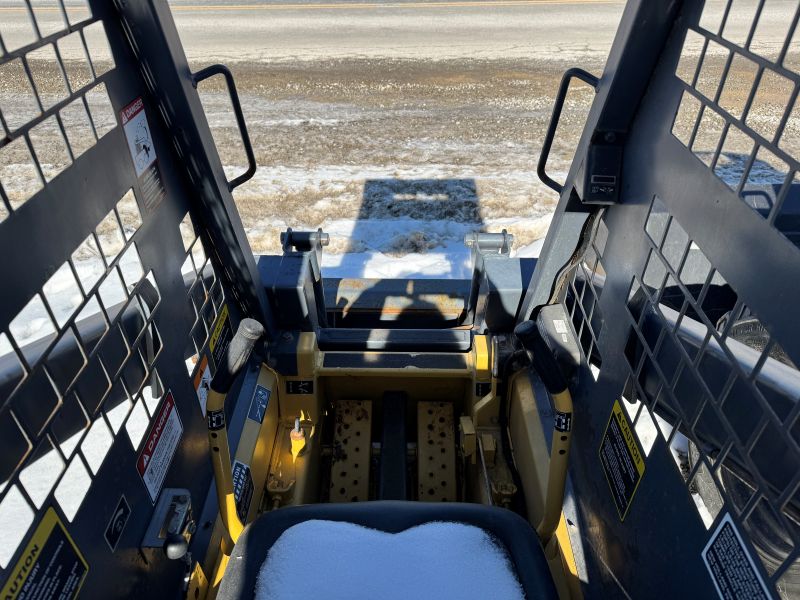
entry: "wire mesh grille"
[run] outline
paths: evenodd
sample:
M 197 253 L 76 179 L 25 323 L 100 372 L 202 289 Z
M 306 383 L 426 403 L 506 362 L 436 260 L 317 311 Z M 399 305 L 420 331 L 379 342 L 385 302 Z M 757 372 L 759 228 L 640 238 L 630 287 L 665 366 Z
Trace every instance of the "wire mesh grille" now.
M 582 259 L 574 269 L 568 285 L 564 301 L 579 342 L 587 361 L 597 368 L 603 363 L 597 343 L 603 324 L 603 315 L 598 303 L 599 292 L 603 287 L 606 272 L 602 259 L 608 239 L 608 229 L 604 221 L 600 219 L 594 229 L 589 246 Z
M 4 135 L 0 149 L 0 222 L 22 206 L 34 194 L 96 143 L 98 139 L 116 126 L 116 119 L 105 87 L 104 76 L 115 67 L 102 22 L 93 20 L 86 4 L 72 5 L 68 9 L 59 1 L 56 10 L 32 9 L 30 2 L 19 2 L 16 10 L 29 12 L 31 30 L 27 31 L 0 25 L 0 79 L 4 88 L 3 101 L 0 105 L 0 126 Z
M 222 285 L 206 252 L 202 240 L 199 236 L 188 212 L 181 222 L 180 228 L 185 254 L 185 259 L 181 269 L 187 289 L 190 311 L 194 319 L 184 355 L 189 357 L 186 362 L 187 370 L 190 375 L 195 372 L 201 352 L 208 342 L 214 324 L 222 309 L 224 301 L 224 293 Z
M 14 318 L 0 325 L 0 438 L 4 446 L 0 458 L 0 531 L 4 532 L 0 553 L 0 579 L 4 579 L 12 558 L 52 499 L 69 521 L 74 520 L 107 455 L 124 431 L 136 451 L 164 392 L 156 363 L 164 348 L 156 322 L 161 309 L 161 295 L 153 272 L 145 267 L 139 252 L 146 212 L 132 187 L 101 218 Z M 2 10 L 27 13 L 30 30 L 11 26 L 0 20 L 0 236 L 17 225 L 18 214 L 28 204 L 52 201 L 47 195 L 37 195 L 119 125 L 105 84 L 116 69 L 104 27 L 82 0 L 56 1 L 47 6 L 25 0 Z M 46 232 L 30 231 L 31 240 Z
M 668 80 L 652 85 L 663 101 L 649 103 L 647 117 L 657 118 L 652 106 L 663 107 L 666 89 L 678 91 L 674 112 L 666 113 L 664 127 L 696 158 L 698 172 L 708 168 L 721 183 L 718 190 L 691 190 L 667 176 L 671 206 L 704 215 L 743 203 L 753 211 L 752 222 L 736 223 L 737 230 L 728 231 L 723 224 L 692 238 L 658 195 L 631 198 L 631 205 L 647 204 L 647 218 L 630 231 L 633 207 L 609 207 L 593 233 L 592 242 L 572 274 L 563 300 L 583 352 L 597 380 L 606 368 L 614 379 L 621 375 L 623 403 L 648 460 L 659 438 L 663 440 L 706 529 L 716 527 L 728 513 L 751 542 L 770 584 L 786 599 L 800 593 L 800 358 L 783 347 L 797 331 L 772 329 L 748 303 L 751 286 L 736 288 L 718 265 L 713 264 L 703 246 L 724 239 L 731 245 L 752 244 L 754 239 L 741 239 L 748 227 L 758 225 L 758 232 L 788 239 L 787 255 L 800 247 L 800 74 L 800 4 L 769 0 L 712 0 L 684 4 L 688 16 L 700 5 L 696 18 L 678 21 L 681 51 Z M 754 285 L 775 287 L 785 296 L 794 284 L 795 273 L 786 273 L 787 282 L 764 281 L 756 274 L 746 279 Z M 586 396 L 594 400 L 595 382 L 588 381 Z M 606 323 L 601 306 L 614 315 L 614 323 Z M 605 247 L 609 238 L 618 238 L 612 253 Z M 773 228 L 770 232 L 757 221 L 761 217 Z M 656 189 L 663 179 L 650 177 Z M 615 343 L 627 339 L 623 352 Z M 652 155 L 672 158 L 670 151 Z M 598 349 L 608 356 L 605 367 Z M 662 165 L 666 174 L 675 165 Z
M 673 122 L 673 134 L 719 177 L 743 201 L 795 244 L 800 243 L 800 195 L 796 170 L 800 165 L 800 109 L 798 101 L 800 50 L 797 28 L 800 8 L 773 1 L 728 1 L 708 0 L 697 25 L 687 29 L 682 52 L 675 72 L 684 92 Z
M 628 298 L 629 335 L 625 356 L 630 375 L 625 392 L 631 417 L 647 452 L 657 431 L 668 444 L 707 528 L 725 507 L 738 517 L 778 590 L 786 574 L 797 577 L 797 544 L 800 539 L 797 505 L 800 480 L 800 442 L 797 399 L 800 392 L 800 373 L 792 360 L 716 268 L 659 199 L 654 199 L 643 233 L 649 254 L 642 270 L 633 277 Z

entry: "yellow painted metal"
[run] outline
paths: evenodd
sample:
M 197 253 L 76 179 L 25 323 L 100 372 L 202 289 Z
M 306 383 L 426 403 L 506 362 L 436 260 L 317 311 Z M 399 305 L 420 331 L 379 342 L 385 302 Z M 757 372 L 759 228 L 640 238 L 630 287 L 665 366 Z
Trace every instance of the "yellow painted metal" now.
M 490 358 L 488 336 L 482 335 L 476 335 L 473 339 L 474 367 L 475 371 L 475 379 L 479 381 L 485 381 L 489 380 L 491 375 L 490 370 Z
M 455 376 L 438 373 L 428 373 L 426 377 L 420 376 L 418 369 L 399 374 L 395 371 L 389 375 L 377 376 L 373 373 L 363 374 L 339 373 L 335 376 L 319 377 L 319 390 L 326 402 L 353 399 L 370 400 L 381 397 L 385 393 L 389 391 L 404 390 L 409 397 L 419 401 L 444 401 L 455 402 L 459 406 L 472 399 L 472 381 L 470 376 L 462 372 Z
M 512 378 L 509 403 L 509 431 L 514 447 L 514 459 L 520 473 L 528 517 L 532 523 L 538 524 L 543 518 L 550 454 L 542 424 L 542 417 L 539 412 L 533 387 L 528 372 L 521 371 Z
M 543 544 L 547 544 L 553 536 L 558 525 L 562 510 L 571 438 L 571 430 L 563 431 L 554 428 L 551 448 L 543 517 L 537 527 L 537 532 Z M 554 406 L 556 412 L 572 414 L 572 400 L 570 392 L 566 390 L 552 395 Z
M 316 336 L 313 332 L 301 332 L 299 336 L 297 348 L 297 362 L 299 378 L 308 379 L 315 376 L 321 355 L 318 351 L 317 347 Z
M 254 485 L 253 496 L 247 518 L 248 522 L 255 518 L 262 502 L 269 462 L 272 455 L 279 426 L 277 375 L 263 364 L 256 384 L 269 391 L 269 399 L 261 423 L 252 419 L 246 419 L 237 446 L 235 459 L 249 466 Z M 214 600 L 237 534 L 231 535 L 229 524 L 232 520 L 231 515 L 242 525 L 237 515 L 233 489 L 230 456 L 222 457 L 222 448 L 225 447 L 225 455 L 229 453 L 227 442 L 227 430 L 225 430 L 224 443 L 219 431 L 209 432 L 209 439 L 212 450 L 212 460 L 219 499 L 224 498 L 226 503 L 220 502 L 220 512 L 212 532 L 210 548 L 203 565 L 206 572 L 212 575 L 211 582 L 207 584 L 207 600 Z M 222 410 L 224 403 L 224 396 L 209 390 L 207 410 Z M 220 482 L 230 493 L 220 494 Z M 214 445 L 221 449 L 218 453 L 213 451 Z M 218 435 L 212 438 L 212 432 Z
M 562 512 L 555 534 L 544 547 L 544 553 L 560 600 L 582 600 L 583 597 L 575 561 L 565 519 Z
M 455 416 L 469 421 L 463 435 L 463 457 L 477 456 L 478 450 L 470 451 L 481 435 L 497 430 L 498 399 L 491 371 L 490 345 L 487 336 L 475 336 L 472 350 L 460 369 L 417 368 L 355 369 L 324 367 L 325 353 L 318 349 L 314 333 L 302 333 L 298 340 L 297 375 L 284 377 L 263 366 L 258 382 L 272 391 L 267 413 L 261 428 L 247 422 L 237 449 L 236 459 L 251 465 L 255 492 L 248 521 L 255 517 L 258 505 L 263 508 L 319 501 L 322 428 L 326 410 L 343 401 L 365 401 L 380 397 L 386 391 L 402 389 L 418 402 L 418 408 L 426 403 L 448 402 L 452 408 L 445 436 L 455 464 Z M 548 450 L 532 386 L 526 373 L 518 373 L 510 383 L 510 430 L 515 458 L 522 476 L 529 516 L 543 540 L 560 594 L 563 598 L 579 598 L 580 589 L 577 572 L 561 510 L 569 447 L 569 432 L 555 432 L 552 447 Z M 241 531 L 233 493 L 226 431 L 209 432 L 209 441 L 220 450 L 212 452 L 220 506 L 220 518 L 213 532 L 224 532 L 214 570 L 208 569 L 210 556 L 204 565 L 211 578 L 208 600 L 212 600 L 227 563 L 230 544 Z M 307 446 L 294 462 L 291 450 L 291 434 L 295 417 L 306 416 L 302 423 Z M 445 496 L 434 493 L 433 498 L 455 500 L 459 492 L 447 482 L 456 470 L 445 465 L 445 483 L 434 477 Z M 482 487 L 477 464 L 467 459 L 464 464 L 466 480 L 471 489 Z M 287 394 L 287 381 L 313 381 L 311 394 Z M 554 397 L 556 411 L 571 412 L 571 400 L 568 393 Z M 427 499 L 429 488 L 421 485 L 425 476 L 430 479 L 428 470 L 418 472 L 420 499 Z M 482 398 L 477 397 L 476 382 L 491 382 L 491 391 Z M 223 400 L 210 392 L 208 410 L 221 409 Z M 418 439 L 427 444 L 428 427 L 424 419 L 417 419 L 418 427 L 424 423 L 425 432 L 419 432 Z M 450 453 L 436 446 L 440 458 Z M 378 363 L 380 353 L 365 353 L 365 358 L 373 355 Z M 258 503 L 255 498 L 263 492 L 268 496 Z M 441 434 L 433 424 L 435 437 Z M 481 501 L 469 495 L 465 500 Z
M 545 433 L 542 426 L 543 418 L 539 411 L 531 379 L 526 371 L 520 371 L 511 379 L 510 414 L 510 432 L 514 449 L 514 458 L 520 472 L 529 519 L 534 525 L 542 522 L 546 511 L 548 483 L 550 478 L 551 453 L 560 456 L 547 447 Z M 557 507 L 557 525 L 555 537 L 551 535 L 549 543 L 543 543 L 552 575 L 561 599 L 581 599 L 580 581 L 561 507 L 563 502 L 563 495 L 554 503 Z M 563 432 L 555 432 L 558 442 Z M 566 468 L 566 459 L 562 464 Z
M 186 596 L 187 600 L 205 600 L 207 596 L 209 588 L 209 582 L 200 564 L 201 563 L 196 563 L 189 580 Z
M 458 495 L 456 476 L 456 448 L 454 430 L 453 404 L 444 402 L 417 402 L 418 478 L 418 501 L 457 501 Z
M 224 424 L 220 430 L 208 430 L 209 442 L 211 449 L 211 457 L 220 512 L 227 534 L 234 545 L 243 530 L 243 526 L 237 513 L 235 497 L 233 487 L 231 467 L 231 459 L 229 449 L 227 429 Z M 224 410 L 225 395 L 211 389 L 208 394 L 207 409 L 208 413 Z
M 381 378 L 396 376 L 410 377 L 422 379 L 470 377 L 473 372 L 471 365 L 466 364 L 464 368 L 436 369 L 423 369 L 414 367 L 394 368 L 378 368 L 374 367 L 354 368 L 323 367 L 318 371 L 319 376 L 334 377 L 350 377 L 359 376 Z M 372 355 L 376 357 L 374 362 L 377 363 L 379 353 L 364 353 L 368 356 Z
M 470 459 L 471 464 L 476 464 L 476 431 L 472 420 L 469 416 L 461 415 L 459 421 L 459 443 L 462 455 L 466 458 Z
M 583 596 L 580 583 L 577 566 L 574 555 L 565 516 L 562 512 L 556 532 L 556 536 L 560 559 L 560 564 L 556 565 L 565 578 L 569 597 L 572 600 L 582 600 Z
M 266 490 L 270 497 L 272 508 L 288 505 L 313 503 L 318 501 L 318 495 L 320 474 L 319 467 L 321 448 L 321 422 L 313 423 L 309 420 L 301 420 L 301 427 L 304 431 L 306 440 L 306 449 L 295 458 L 292 454 L 291 434 L 295 425 L 294 416 L 287 418 L 281 418 L 276 443 L 272 455 L 266 486 Z
M 256 516 L 257 510 L 262 501 L 265 481 L 268 473 L 268 467 L 275 443 L 279 425 L 279 390 L 277 384 L 277 376 L 272 370 L 262 365 L 257 382 L 256 394 L 259 387 L 267 390 L 269 397 L 264 415 L 261 422 L 249 418 L 245 419 L 235 456 L 235 460 L 249 466 L 254 486 L 253 496 L 245 523 L 249 522 Z M 254 398 L 250 398 L 251 404 Z
M 225 549 L 221 545 L 220 549 L 218 561 L 215 569 L 210 592 L 213 592 L 213 596 L 215 597 L 225 572 L 228 562 L 230 558 L 229 554 L 224 551 Z
M 347 502 L 369 500 L 369 484 L 371 445 L 372 402 L 364 400 L 340 400 L 334 403 L 334 447 L 331 470 L 331 480 L 329 488 L 329 502 Z
M 306 440 L 304 430 L 299 424 L 300 420 L 298 416 L 296 426 L 290 433 L 291 451 L 292 457 L 295 462 L 297 458 L 306 447 Z

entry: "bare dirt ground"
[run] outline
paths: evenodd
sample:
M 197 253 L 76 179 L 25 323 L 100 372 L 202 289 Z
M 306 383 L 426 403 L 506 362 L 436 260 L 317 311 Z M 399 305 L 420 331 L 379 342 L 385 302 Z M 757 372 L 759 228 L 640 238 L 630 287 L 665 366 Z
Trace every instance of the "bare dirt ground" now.
M 234 68 L 259 166 L 255 179 L 235 192 L 236 200 L 256 251 L 276 250 L 279 230 L 286 226 L 317 228 L 337 219 L 385 219 L 405 217 L 422 221 L 456 220 L 479 228 L 511 218 L 507 226 L 523 244 L 542 237 L 548 222 L 535 220 L 552 212 L 556 199 L 533 175 L 552 106 L 554 90 L 565 65 L 530 61 L 445 61 L 428 63 L 404 60 L 348 60 L 296 65 L 236 64 Z M 203 95 L 209 121 L 215 134 L 224 165 L 243 165 L 237 131 L 224 94 L 219 91 Z M 565 172 L 592 93 L 585 88 L 576 90 L 562 119 L 564 131 L 554 147 L 550 170 Z M 379 179 L 384 185 L 366 185 Z
M 516 235 L 517 248 L 544 237 L 557 198 L 534 174 L 560 76 L 566 68 L 577 65 L 600 75 L 623 7 L 621 3 L 583 0 L 494 6 L 486 1 L 458 7 L 425 7 L 422 2 L 361 8 L 354 4 L 224 5 L 204 0 L 175 0 L 172 4 L 179 33 L 193 70 L 220 60 L 227 62 L 235 74 L 259 168 L 254 178 L 233 194 L 255 253 L 278 251 L 279 233 L 287 227 L 331 230 L 335 239 L 328 252 L 373 250 L 394 255 L 424 251 L 458 240 L 466 230 L 508 230 Z M 201 95 L 223 164 L 231 177 L 242 170 L 245 160 L 227 94 L 213 79 L 200 86 Z M 580 85 L 570 92 L 547 169 L 559 179 L 566 175 L 593 93 Z M 763 82 L 747 123 L 766 135 L 774 131 L 791 89 L 780 79 Z M 719 103 L 733 113 L 741 110 L 753 84 L 753 64 L 734 60 Z M 763 34 L 756 35 L 752 47 L 766 56 L 776 53 L 784 34 L 780 14 L 789 14 L 791 2 L 788 8 L 770 12 Z M 699 74 L 698 91 L 713 97 L 726 61 L 711 48 Z M 23 77 L 1 76 L 0 104 L 5 114 L 24 109 Z M 0 163 L 6 187 L 23 195 L 31 174 L 17 164 L 8 148 Z M 722 168 L 734 174 L 751 148 L 746 140 L 731 138 L 722 155 Z M 697 134 L 693 148 L 703 161 L 713 156 L 720 132 L 706 126 Z M 57 94 L 60 76 L 54 65 L 41 64 L 40 92 Z M 681 110 L 674 130 L 689 140 L 697 114 Z M 694 72 L 701 45 L 690 46 L 677 75 Z M 732 18 L 730 36 L 743 35 L 750 17 Z M 46 161 L 58 172 L 57 145 L 46 145 Z M 796 141 L 799 123 L 790 120 L 785 129 Z M 398 227 L 392 235 L 377 235 L 388 227 Z

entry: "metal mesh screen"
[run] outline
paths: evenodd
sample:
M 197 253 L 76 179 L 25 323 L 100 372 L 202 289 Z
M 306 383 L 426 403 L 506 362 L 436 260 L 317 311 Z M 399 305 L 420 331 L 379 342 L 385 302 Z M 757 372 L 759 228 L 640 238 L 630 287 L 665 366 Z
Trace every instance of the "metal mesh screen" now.
M 117 115 L 125 103 L 145 93 L 137 74 L 117 70 L 104 23 L 82 0 L 55 1 L 46 6 L 23 0 L 0 10 L 0 241 L 9 244 L 13 237 L 23 261 L 4 251 L 3 281 L 8 287 L 0 307 L 0 520 L 0 582 L 6 579 L 20 551 L 49 505 L 56 506 L 68 523 L 106 518 L 105 514 L 85 515 L 85 508 L 102 470 L 129 469 L 123 477 L 135 485 L 126 492 L 132 506 L 145 492 L 133 469 L 134 458 L 167 389 L 174 390 L 186 435 L 203 436 L 203 417 L 181 362 L 185 357 L 190 375 L 208 343 L 209 333 L 224 304 L 225 294 L 181 194 L 180 182 L 166 167 L 173 158 L 160 152 L 161 178 L 138 178 Z M 110 551 L 99 539 L 103 528 L 71 532 L 78 540 L 85 535 L 93 540 L 82 549 L 85 554 Z M 203 494 L 209 478 L 188 458 Z M 154 109 L 148 115 L 155 140 L 160 118 Z M 126 190 L 112 199 L 105 192 L 121 186 Z M 126 461 L 109 466 L 109 455 Z M 100 11 L 106 17 L 113 8 L 110 3 Z M 117 46 L 122 36 L 117 23 Z
M 650 251 L 644 270 L 632 279 L 628 307 L 631 331 L 625 355 L 630 372 L 628 399 L 643 402 L 670 448 L 708 528 L 724 506 L 736 514 L 752 540 L 773 538 L 768 547 L 757 545 L 766 570 L 780 589 L 780 577 L 795 562 L 798 535 L 797 492 L 800 481 L 797 395 L 800 390 L 800 373 L 790 357 L 704 254 L 701 246 L 689 238 L 681 225 L 656 197 L 644 231 Z M 698 485 L 707 487 L 700 495 Z
M 564 303 L 570 316 L 581 347 L 588 361 L 597 367 L 602 363 L 597 343 L 603 320 L 602 310 L 598 305 L 598 295 L 605 280 L 605 269 L 602 258 L 608 238 L 608 228 L 601 218 L 593 232 L 590 244 L 584 256 L 575 269 L 570 279 Z
M 684 92 L 673 123 L 673 134 L 735 192 L 738 197 L 794 243 L 800 243 L 800 235 L 796 172 L 800 155 L 800 107 L 797 103 L 800 59 L 800 40 L 796 34 L 799 8 L 777 2 L 710 2 L 705 5 L 698 25 L 687 30 L 682 53 L 675 72 Z M 782 21 L 782 27 L 772 24 L 778 19 Z
M 578 402 L 594 403 L 609 390 L 620 397 L 646 456 L 648 486 L 655 486 L 661 458 L 651 454 L 660 438 L 705 529 L 715 530 L 727 514 L 750 541 L 766 581 L 784 597 L 796 597 L 800 590 L 800 356 L 796 353 L 797 319 L 783 311 L 794 310 L 800 254 L 800 161 L 800 73 L 800 8 L 797 4 L 762 0 L 686 2 L 644 100 L 626 157 L 629 188 L 620 206 L 608 207 L 593 234 L 593 241 L 572 273 L 563 299 L 587 362 L 593 365 L 593 380 L 579 383 Z M 608 413 L 597 409 L 597 423 L 605 423 Z M 774 302 L 765 301 L 764 290 L 772 290 Z M 616 564 L 617 575 L 632 576 Z M 751 260 L 735 262 L 746 252 Z M 657 492 L 643 493 L 654 502 Z

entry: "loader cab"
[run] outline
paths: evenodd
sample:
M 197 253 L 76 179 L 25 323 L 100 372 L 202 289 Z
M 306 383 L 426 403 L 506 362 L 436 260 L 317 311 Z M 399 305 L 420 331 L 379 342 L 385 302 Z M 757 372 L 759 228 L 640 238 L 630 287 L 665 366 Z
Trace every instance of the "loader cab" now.
M 232 72 L 219 64 L 191 73 L 166 1 L 91 2 L 84 12 L 62 5 L 58 30 L 41 31 L 33 5 L 29 37 L 0 37 L 0 77 L 25 83 L 19 102 L 0 104 L 0 377 L 0 584 L 3 598 L 110 597 L 264 598 L 300 595 L 376 597 L 391 587 L 399 596 L 539 598 L 626 597 L 797 598 L 800 340 L 794 307 L 800 270 L 797 230 L 797 8 L 762 2 L 749 14 L 711 0 L 628 1 L 604 73 L 569 69 L 562 79 L 538 165 L 538 175 L 560 198 L 539 258 L 513 257 L 513 238 L 504 231 L 470 234 L 471 277 L 434 280 L 329 279 L 320 266 L 329 239 L 325 231 L 284 231 L 279 255 L 253 257 L 231 194 L 257 171 Z M 249 165 L 243 174 L 227 179 L 195 88 L 211 76 L 225 80 Z M 548 175 L 548 157 L 572 79 L 594 87 L 595 96 L 570 172 L 562 185 Z M 779 48 L 754 42 L 763 22 L 786 21 Z M 51 54 L 62 76 L 55 88 L 43 84 L 40 56 Z M 377 193 L 396 193 L 395 183 L 371 182 Z

